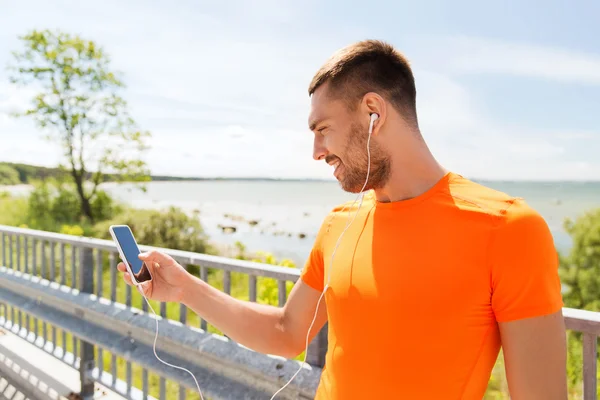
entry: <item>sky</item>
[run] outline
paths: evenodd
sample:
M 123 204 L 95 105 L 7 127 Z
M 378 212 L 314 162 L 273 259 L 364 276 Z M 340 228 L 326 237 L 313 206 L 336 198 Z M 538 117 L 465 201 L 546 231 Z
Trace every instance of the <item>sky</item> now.
M 343 1 L 241 0 L 214 2 L 184 0 L 168 2 L 134 0 L 93 2 L 57 0 L 51 2 L 38 0 L 21 1 L 0 0 L 0 160 L 53 166 L 60 162 L 60 149 L 44 139 L 44 134 L 29 121 L 10 117 L 9 113 L 26 107 L 35 92 L 10 85 L 5 67 L 20 44 L 17 37 L 33 29 L 59 29 L 96 41 L 110 55 L 112 67 L 120 73 L 127 86 L 124 96 L 139 127 L 152 133 L 146 158 L 153 174 L 217 177 L 332 178 L 332 168 L 312 159 L 313 134 L 308 129 L 309 96 L 306 88 L 315 72 L 335 50 L 362 39 L 381 39 L 394 45 L 410 60 L 416 78 L 418 115 L 423 136 L 437 159 L 446 167 L 463 175 L 480 179 L 525 180 L 600 180 L 600 41 L 600 4 L 597 0 L 526 2 L 515 0 L 500 2 L 426 0 L 348 3 Z

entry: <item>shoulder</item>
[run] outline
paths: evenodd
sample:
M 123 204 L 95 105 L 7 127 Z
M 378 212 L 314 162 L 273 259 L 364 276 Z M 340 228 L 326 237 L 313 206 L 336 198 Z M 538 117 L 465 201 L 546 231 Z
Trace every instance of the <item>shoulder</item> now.
M 558 311 L 563 306 L 559 268 L 559 258 L 552 233 L 543 217 L 522 199 L 515 199 L 497 220 L 491 234 L 488 257 L 490 272 L 492 295 L 492 303 L 497 320 L 501 322 L 549 314 Z
M 524 233 L 541 234 L 545 235 L 550 233 L 548 226 L 545 220 L 539 212 L 531 207 L 524 199 L 518 198 L 514 198 L 506 208 L 500 211 L 500 219 L 496 228 L 500 232 L 508 231 L 514 234 L 520 232 Z
M 449 186 L 449 193 L 456 206 L 463 211 L 481 213 L 489 225 L 493 234 L 508 232 L 512 233 L 529 232 L 546 237 L 549 230 L 546 222 L 540 213 L 532 207 L 525 199 L 465 178 L 457 174 Z
M 321 227 L 321 231 L 327 231 L 334 230 L 340 227 L 340 224 L 346 225 L 349 219 L 358 219 L 367 215 L 368 213 L 373 207 L 375 203 L 375 197 L 374 192 L 370 191 L 365 193 L 361 201 L 360 197 L 336 205 L 329 211 L 323 220 Z
M 332 207 L 323 220 L 317 234 L 308 258 L 301 273 L 301 278 L 304 283 L 317 290 L 322 291 L 324 287 L 324 254 L 331 245 L 332 241 L 330 238 L 337 235 L 330 235 L 331 232 L 336 232 L 344 227 L 349 219 L 349 216 L 354 215 L 362 209 L 366 209 L 366 205 L 372 202 L 373 196 L 366 193 L 361 203 L 359 200 L 345 202 Z
M 372 206 L 375 201 L 375 197 L 374 193 L 371 189 L 370 191 L 365 192 L 361 203 L 360 196 L 358 196 L 354 199 L 339 204 L 333 207 L 329 214 L 330 215 L 343 214 L 347 215 L 347 213 L 354 213 L 360 209 L 364 209 Z
M 540 213 L 529 205 L 523 198 L 513 198 L 507 203 L 506 207 L 499 209 L 494 225 L 492 233 L 494 240 L 503 246 L 516 249 L 522 249 L 526 246 L 532 249 L 543 247 L 547 250 L 554 250 L 554 243 L 552 234 L 546 221 Z
M 525 236 L 530 240 L 537 238 L 547 240 L 551 235 L 547 224 L 542 215 L 523 198 L 507 193 L 457 175 L 449 187 L 449 193 L 457 205 L 464 210 L 476 210 L 486 215 L 494 237 L 498 237 L 516 243 Z
M 523 199 L 490 189 L 480 185 L 471 186 L 468 182 L 468 191 L 463 188 L 458 190 L 464 210 L 476 211 L 482 216 L 480 220 L 488 236 L 487 254 L 486 258 L 490 276 L 490 290 L 492 307 L 498 323 L 544 315 L 548 315 L 557 311 L 563 306 L 560 280 L 558 272 L 559 260 L 552 233 L 543 216 Z
M 514 254 L 520 254 L 528 249 L 553 253 L 554 249 L 554 241 L 548 225 L 544 217 L 524 199 L 465 178 L 456 174 L 449 186 L 449 194 L 454 204 L 462 213 L 477 214 L 480 222 L 486 226 L 486 230 L 489 234 L 491 245 L 491 258 L 504 258 Z
M 505 219 L 509 209 L 519 209 L 528 208 L 531 212 L 536 213 L 526 203 L 523 199 L 502 191 L 463 177 L 459 175 L 455 175 L 451 181 L 448 190 L 450 195 L 457 207 L 465 211 L 479 212 L 487 216 L 491 223 L 496 224 Z

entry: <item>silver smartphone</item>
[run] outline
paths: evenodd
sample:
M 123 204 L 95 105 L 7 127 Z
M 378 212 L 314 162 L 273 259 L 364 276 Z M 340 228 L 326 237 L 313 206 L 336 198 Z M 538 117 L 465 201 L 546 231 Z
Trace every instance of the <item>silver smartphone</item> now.
M 150 272 L 145 263 L 138 258 L 139 254 L 141 253 L 138 245 L 129 226 L 125 225 L 112 225 L 109 229 L 111 235 L 117 247 L 121 259 L 124 263 L 131 277 L 133 284 L 137 285 L 141 283 L 152 279 Z

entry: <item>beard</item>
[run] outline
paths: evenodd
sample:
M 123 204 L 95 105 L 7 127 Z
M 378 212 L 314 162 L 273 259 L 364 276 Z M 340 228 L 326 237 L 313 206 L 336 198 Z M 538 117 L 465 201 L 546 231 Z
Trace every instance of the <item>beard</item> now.
M 368 167 L 369 163 L 369 159 L 367 151 L 368 135 L 368 127 L 364 127 L 357 123 L 351 125 L 351 131 L 349 137 L 343 156 L 344 162 L 341 157 L 334 156 L 330 156 L 331 159 L 337 159 L 340 163 L 339 168 L 343 168 L 341 175 L 338 179 L 341 187 L 345 191 L 351 193 L 358 193 L 365 191 L 382 188 L 388 182 L 391 169 L 391 163 L 390 158 L 386 152 L 372 138 L 369 144 L 370 154 L 370 171 Z M 368 172 L 369 178 L 366 184 L 367 176 Z

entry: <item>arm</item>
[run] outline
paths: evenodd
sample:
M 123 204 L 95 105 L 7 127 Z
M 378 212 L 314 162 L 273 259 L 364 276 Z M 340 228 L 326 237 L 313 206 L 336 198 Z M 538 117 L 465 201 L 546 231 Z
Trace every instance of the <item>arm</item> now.
M 537 400 L 567 400 L 566 371 L 566 338 L 564 321 L 561 310 L 548 316 L 543 316 L 508 322 L 500 323 L 499 325 L 509 389 L 512 399 L 517 400 L 525 399 Z
M 312 322 L 321 293 L 307 285 L 300 278 L 292 290 L 286 303 L 283 308 L 244 301 L 236 299 L 212 287 L 200 279 L 191 276 L 183 291 L 183 303 L 220 330 L 233 340 L 247 347 L 259 352 L 293 358 L 305 349 L 308 330 Z M 319 311 L 310 333 L 309 343 L 325 324 L 327 318 L 324 297 L 319 304 Z
M 282 308 L 235 299 L 190 274 L 170 256 L 154 250 L 139 256 L 149 270 L 152 280 L 144 282 L 137 288 L 149 299 L 165 302 L 180 302 L 197 313 L 201 317 L 238 343 L 259 352 L 293 358 L 305 349 L 307 342 L 306 338 L 310 327 L 309 343 L 325 324 L 327 317 L 325 297 L 321 298 L 321 292 L 323 284 L 323 261 L 320 241 L 323 231 L 321 227 L 314 247 L 305 265 L 300 278 L 292 290 L 286 304 Z M 121 262 L 118 266 L 126 283 L 132 285 L 132 280 L 126 270 L 125 264 Z M 315 317 L 317 303 L 320 310 Z

